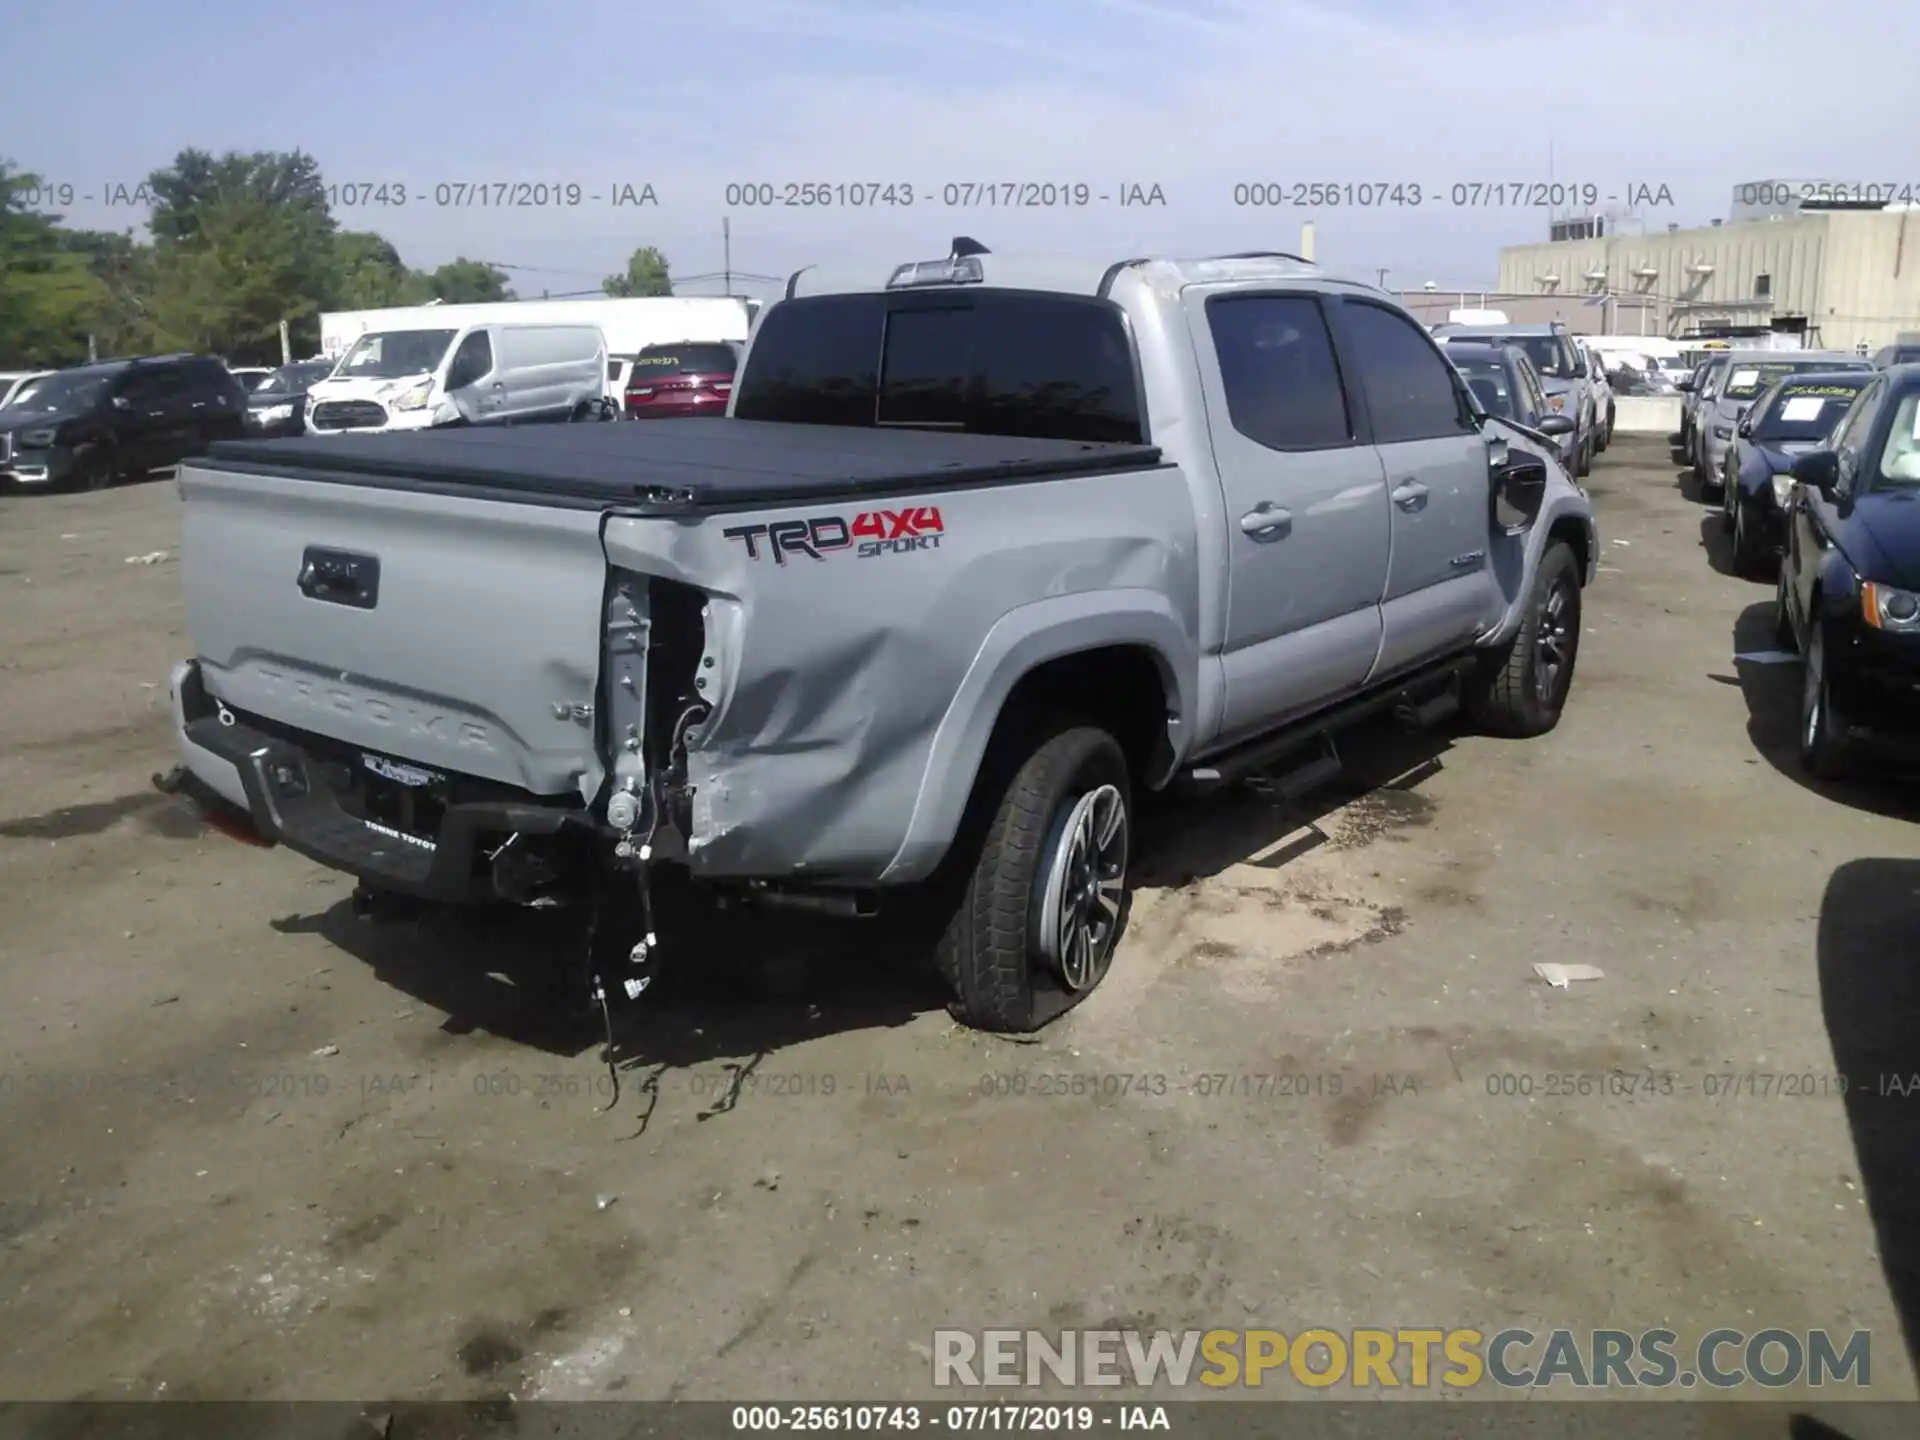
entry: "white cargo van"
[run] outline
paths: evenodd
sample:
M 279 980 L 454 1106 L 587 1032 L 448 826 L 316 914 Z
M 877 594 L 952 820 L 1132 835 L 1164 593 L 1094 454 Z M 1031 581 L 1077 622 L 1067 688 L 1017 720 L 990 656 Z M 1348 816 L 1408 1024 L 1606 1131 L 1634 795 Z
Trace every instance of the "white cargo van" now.
M 362 334 L 339 360 L 332 374 L 309 391 L 306 429 L 311 434 L 404 430 L 466 424 L 504 424 L 601 418 L 605 401 L 607 362 L 605 337 L 597 326 L 483 323 L 439 328 L 410 328 Z

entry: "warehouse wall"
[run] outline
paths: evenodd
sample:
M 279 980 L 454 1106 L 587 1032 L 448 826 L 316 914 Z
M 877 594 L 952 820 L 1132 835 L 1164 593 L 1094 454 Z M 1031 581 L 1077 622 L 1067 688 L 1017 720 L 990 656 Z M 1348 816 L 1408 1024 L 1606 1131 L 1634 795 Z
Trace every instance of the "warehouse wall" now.
M 1898 333 L 1920 329 L 1920 211 L 1803 213 L 1791 219 L 1745 222 L 1673 232 L 1507 247 L 1500 252 L 1500 289 L 1538 295 L 1543 276 L 1559 275 L 1558 295 L 1578 298 L 1594 285 L 1584 277 L 1594 269 L 1606 271 L 1605 285 L 1623 299 L 1639 294 L 1656 307 L 1655 333 L 1676 333 L 1696 322 L 1764 323 L 1780 317 L 1804 316 L 1819 332 L 1809 340 L 1827 348 L 1879 347 L 1893 342 Z M 1712 264 L 1713 272 L 1703 278 L 1688 270 L 1695 263 Z M 1758 294 L 1761 276 L 1767 277 L 1767 295 Z

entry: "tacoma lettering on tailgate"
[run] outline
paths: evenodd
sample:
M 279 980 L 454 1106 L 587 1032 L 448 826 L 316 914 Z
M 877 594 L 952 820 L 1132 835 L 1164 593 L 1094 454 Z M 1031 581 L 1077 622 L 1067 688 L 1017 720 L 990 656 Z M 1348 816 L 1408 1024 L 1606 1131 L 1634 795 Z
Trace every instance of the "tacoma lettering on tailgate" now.
M 721 532 L 729 539 L 743 542 L 749 560 L 760 560 L 770 555 L 777 565 L 785 565 L 792 554 L 823 562 L 830 554 L 851 551 L 857 559 L 939 548 L 945 528 L 938 507 L 916 507 L 895 511 L 873 511 L 728 527 Z
M 270 694 L 345 717 L 362 719 L 380 727 L 398 730 L 409 736 L 428 738 L 488 752 L 495 750 L 493 740 L 486 726 L 410 703 L 398 704 L 373 696 L 260 666 L 254 673 Z

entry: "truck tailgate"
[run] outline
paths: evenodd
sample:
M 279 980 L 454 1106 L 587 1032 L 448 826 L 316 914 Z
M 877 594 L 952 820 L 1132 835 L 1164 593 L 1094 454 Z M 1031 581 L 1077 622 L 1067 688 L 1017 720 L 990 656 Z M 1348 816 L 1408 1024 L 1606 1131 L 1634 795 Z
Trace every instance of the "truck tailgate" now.
M 598 681 L 605 568 L 598 510 L 531 505 L 207 468 L 188 462 L 179 470 L 184 513 L 182 567 L 189 631 L 210 694 L 237 710 L 417 765 L 494 780 L 545 796 L 594 793 L 604 773 L 594 743 L 592 708 Z

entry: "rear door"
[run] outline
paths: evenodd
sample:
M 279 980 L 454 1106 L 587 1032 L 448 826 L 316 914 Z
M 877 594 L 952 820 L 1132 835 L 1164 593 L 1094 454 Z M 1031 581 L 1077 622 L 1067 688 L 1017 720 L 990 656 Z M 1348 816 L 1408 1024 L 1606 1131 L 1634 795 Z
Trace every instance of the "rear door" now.
M 1359 688 L 1373 668 L 1381 639 L 1380 597 L 1386 580 L 1390 537 L 1384 470 L 1379 455 L 1367 440 L 1336 348 L 1327 298 L 1310 291 L 1226 291 L 1194 286 L 1185 299 L 1203 381 L 1211 443 L 1224 493 L 1229 582 L 1224 644 L 1225 712 L 1220 741 L 1238 740 Z
M 126 379 L 119 393 L 125 401 L 122 452 L 133 460 L 128 468 L 153 469 L 175 465 L 193 449 L 196 422 L 188 380 L 177 366 L 155 366 L 139 368 Z
M 1391 548 L 1381 608 L 1383 639 L 1375 676 L 1387 675 L 1467 645 L 1498 610 L 1498 593 L 1488 574 L 1488 530 L 1491 514 L 1489 453 L 1458 375 L 1420 326 L 1397 309 L 1369 300 L 1348 296 L 1335 309 L 1346 370 L 1360 376 L 1374 445 L 1384 472 L 1391 518 Z
M 244 421 L 248 392 L 239 378 L 212 360 L 188 362 L 183 367 L 183 384 L 193 424 L 186 451 L 175 460 L 200 453 L 213 441 L 243 437 L 245 430 Z

